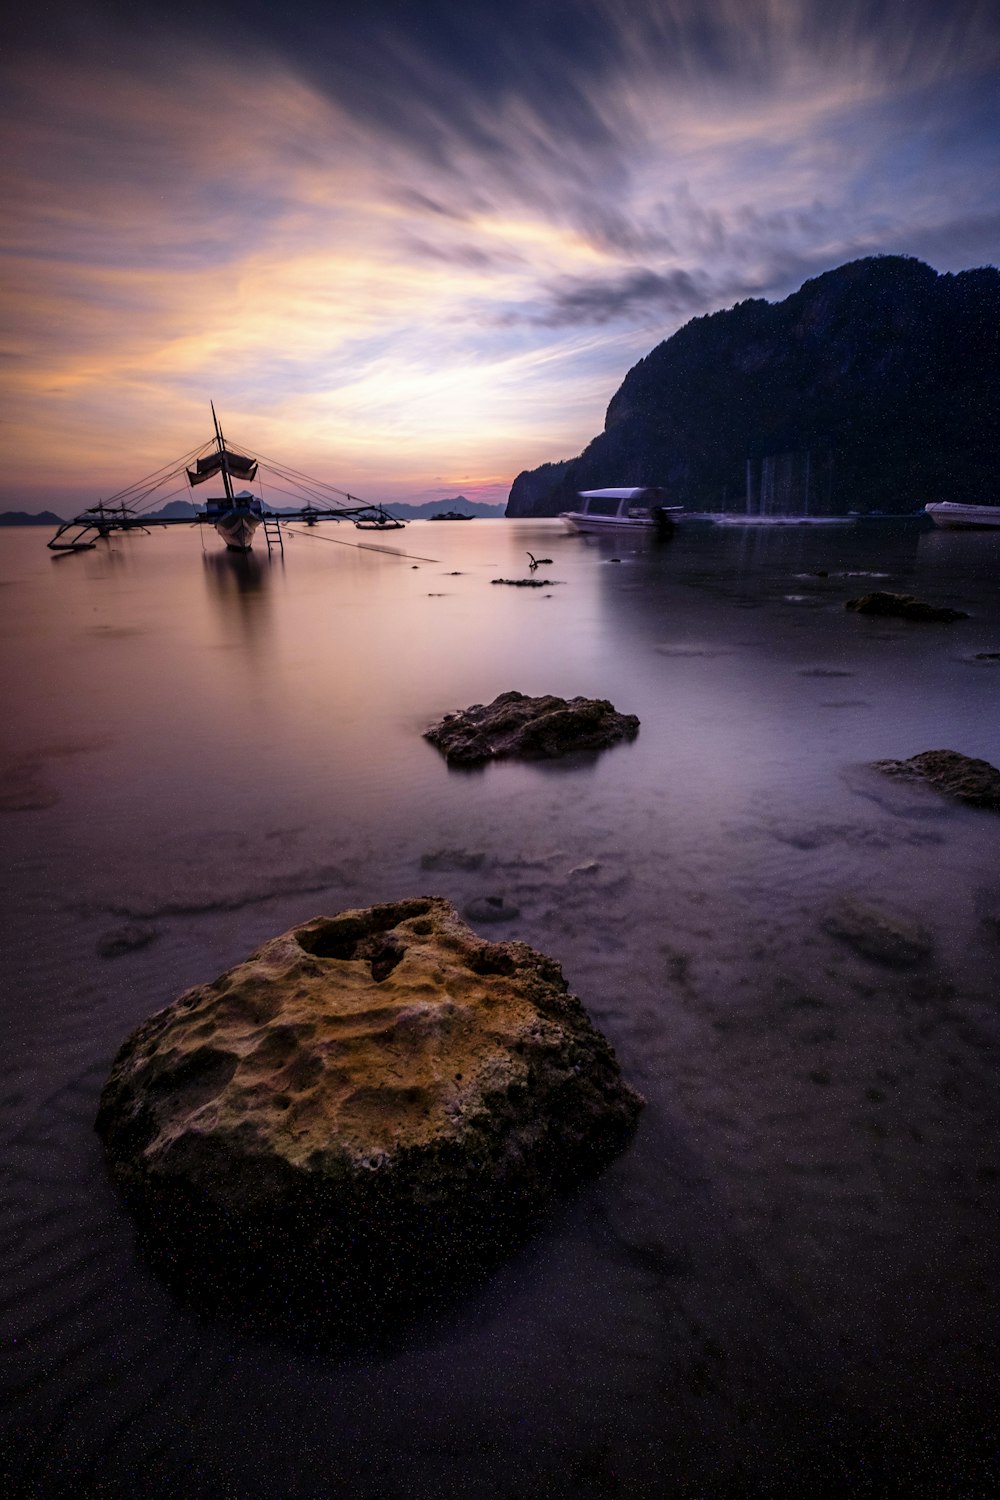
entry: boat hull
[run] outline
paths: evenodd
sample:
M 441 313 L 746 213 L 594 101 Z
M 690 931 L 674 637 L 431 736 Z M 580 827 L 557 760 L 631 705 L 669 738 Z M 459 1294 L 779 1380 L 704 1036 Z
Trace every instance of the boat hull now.
M 251 550 L 253 538 L 261 522 L 261 518 L 246 512 L 229 512 L 219 516 L 214 522 L 215 529 L 224 541 L 228 549 L 243 552 Z
M 1000 506 L 966 505 L 950 502 L 928 503 L 924 508 L 936 526 L 946 529 L 1000 529 Z
M 662 517 L 603 516 L 578 512 L 563 512 L 558 517 L 569 531 L 580 533 L 605 534 L 629 532 L 650 535 L 655 535 L 670 531 L 675 523 L 673 517 L 667 514 Z

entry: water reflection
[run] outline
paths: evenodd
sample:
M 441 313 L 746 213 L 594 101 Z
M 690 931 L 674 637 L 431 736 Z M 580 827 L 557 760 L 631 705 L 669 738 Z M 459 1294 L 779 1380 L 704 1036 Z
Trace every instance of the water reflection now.
M 272 568 L 283 569 L 283 559 L 281 554 L 263 558 L 254 552 L 243 553 L 228 550 L 202 553 L 204 574 L 209 598 L 223 621 L 237 620 L 246 645 L 256 653 L 262 644 L 264 630 L 270 626 L 271 604 L 268 592 L 272 583 Z

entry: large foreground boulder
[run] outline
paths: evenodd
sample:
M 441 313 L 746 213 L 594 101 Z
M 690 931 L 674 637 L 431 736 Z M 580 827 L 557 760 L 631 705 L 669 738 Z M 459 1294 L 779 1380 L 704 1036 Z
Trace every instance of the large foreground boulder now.
M 883 760 L 874 763 L 875 768 L 889 775 L 926 782 L 942 793 L 972 806 L 1000 812 L 1000 771 L 986 760 L 968 757 L 952 749 L 926 751 L 904 760 Z
M 460 712 L 449 714 L 425 732 L 425 736 L 443 752 L 450 765 L 474 765 L 504 757 L 517 756 L 527 759 L 549 759 L 576 751 L 594 751 L 636 736 L 640 727 L 637 716 L 618 713 L 609 701 L 578 697 L 568 700 L 551 695 L 530 697 L 513 690 L 499 695 L 488 705 L 476 704 Z
M 147 1247 L 196 1303 L 264 1309 L 267 1321 L 360 1328 L 455 1285 L 519 1241 L 550 1197 L 622 1148 L 643 1101 L 621 1078 L 615 1057 L 552 961 L 522 943 L 483 941 L 442 898 L 419 898 L 314 919 L 276 938 L 213 983 L 191 990 L 139 1027 L 121 1048 L 101 1097 L 97 1125 L 113 1175 L 144 1229 Z

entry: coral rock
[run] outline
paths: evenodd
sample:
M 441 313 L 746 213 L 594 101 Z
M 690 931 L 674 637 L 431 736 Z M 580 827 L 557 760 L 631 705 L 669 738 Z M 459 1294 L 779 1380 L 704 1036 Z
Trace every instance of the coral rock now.
M 476 704 L 458 713 L 448 715 L 425 732 L 425 736 L 443 752 L 450 765 L 472 765 L 503 757 L 516 756 L 527 759 L 546 759 L 577 751 L 593 751 L 636 736 L 640 725 L 637 716 L 620 714 L 609 701 L 579 697 L 569 700 L 550 695 L 534 698 L 512 691 L 501 694 L 489 705 Z
M 316 918 L 278 937 L 214 982 L 189 991 L 138 1028 L 120 1050 L 102 1095 L 96 1124 L 114 1177 L 145 1229 L 147 1247 L 196 1300 L 212 1302 L 262 1292 L 280 1322 L 290 1307 L 293 1321 L 363 1320 L 376 1308 L 407 1304 L 489 1262 L 522 1237 L 551 1195 L 622 1148 L 643 1101 L 623 1082 L 613 1052 L 567 987 L 557 964 L 520 942 L 485 942 L 463 923 L 447 901 L 427 897 Z
M 874 763 L 875 768 L 890 775 L 925 781 L 943 793 L 972 806 L 1000 812 L 1000 771 L 987 761 L 968 757 L 956 751 L 944 749 L 923 752 L 906 760 L 885 760 Z

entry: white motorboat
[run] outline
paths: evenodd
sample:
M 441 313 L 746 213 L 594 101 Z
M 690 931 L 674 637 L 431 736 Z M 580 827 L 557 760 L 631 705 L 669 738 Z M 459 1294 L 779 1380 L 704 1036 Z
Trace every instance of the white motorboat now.
M 608 488 L 579 492 L 580 509 L 561 513 L 559 518 L 570 531 L 585 533 L 632 531 L 659 534 L 671 531 L 683 507 L 666 505 L 667 491 L 654 485 L 624 488 Z
M 926 503 L 924 510 L 931 518 L 935 525 L 943 528 L 978 529 L 1000 528 L 1000 506 L 993 506 L 982 504 L 966 504 L 951 502 Z

